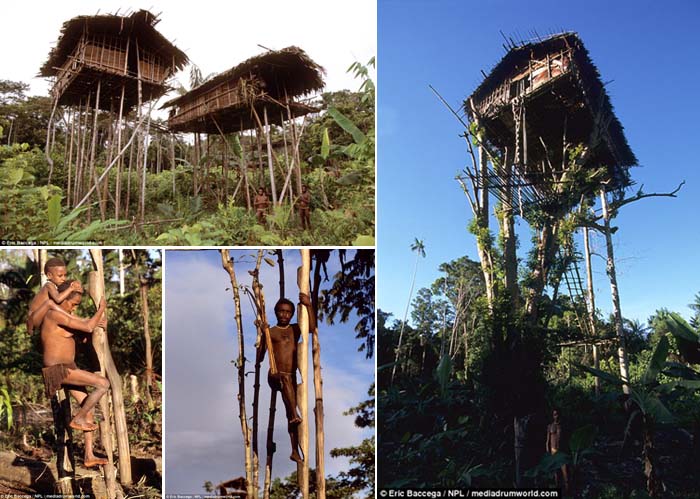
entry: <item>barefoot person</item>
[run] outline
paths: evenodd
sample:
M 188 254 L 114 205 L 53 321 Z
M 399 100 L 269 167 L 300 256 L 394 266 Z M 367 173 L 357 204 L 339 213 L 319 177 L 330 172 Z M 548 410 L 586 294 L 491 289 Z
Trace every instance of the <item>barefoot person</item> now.
M 66 265 L 62 259 L 58 258 L 51 258 L 44 264 L 44 272 L 48 280 L 31 302 L 27 319 L 27 332 L 32 335 L 35 328 L 40 328 L 44 318 L 48 310 L 62 311 L 58 305 L 64 301 L 72 292 L 76 291 L 82 293 L 83 289 L 79 281 L 72 281 L 69 287 L 65 288 L 62 292 L 58 292 L 58 287 L 66 281 L 67 272 Z
M 254 206 L 256 211 L 257 221 L 259 225 L 265 225 L 266 221 L 266 216 L 267 210 L 269 206 L 269 199 L 263 187 L 260 187 L 254 199 Z
M 277 325 L 269 329 L 269 333 L 273 350 L 272 354 L 277 372 L 268 371 L 268 381 L 275 399 L 277 391 L 281 393 L 285 408 L 292 451 L 290 459 L 297 462 L 303 462 L 304 458 L 300 453 L 297 427 L 302 421 L 297 411 L 296 395 L 297 389 L 296 373 L 297 369 L 297 344 L 301 334 L 298 324 L 290 322 L 294 314 L 295 307 L 292 301 L 282 297 L 275 305 L 275 313 L 277 321 Z M 307 294 L 299 293 L 300 302 L 308 309 L 310 328 L 315 330 L 316 320 L 311 302 Z M 267 344 L 263 341 L 258 353 L 260 361 L 264 356 Z
M 302 190 L 301 194 L 298 199 L 298 203 L 299 213 L 301 221 L 302 229 L 310 230 L 310 212 L 311 196 L 308 190 L 308 185 L 302 185 Z
M 49 310 L 45 315 L 41 329 L 41 337 L 43 348 L 43 367 L 42 371 L 47 395 L 50 399 L 63 386 L 68 387 L 71 394 L 81 406 L 69 424 L 71 428 L 85 432 L 85 446 L 84 465 L 88 467 L 106 464 L 107 460 L 96 457 L 93 453 L 93 433 L 98 428 L 94 421 L 94 407 L 110 386 L 109 381 L 103 376 L 79 369 L 75 364 L 76 342 L 74 336 L 76 332 L 91 333 L 96 326 L 105 327 L 107 322 L 105 316 L 106 302 L 102 299 L 94 316 L 86 319 L 71 315 L 82 299 L 82 292 L 73 290 L 59 306 L 61 310 Z M 71 280 L 58 286 L 59 293 L 70 290 Z M 85 387 L 94 387 L 93 391 L 88 395 Z
M 561 449 L 562 439 L 562 430 L 560 420 L 559 411 L 555 408 L 552 412 L 552 423 L 548 425 L 547 430 L 546 451 L 551 454 L 556 454 Z M 561 471 L 563 479 L 563 486 L 565 491 L 568 490 L 568 480 L 566 464 L 561 466 Z M 560 484 L 559 475 L 555 471 L 555 482 L 558 487 Z

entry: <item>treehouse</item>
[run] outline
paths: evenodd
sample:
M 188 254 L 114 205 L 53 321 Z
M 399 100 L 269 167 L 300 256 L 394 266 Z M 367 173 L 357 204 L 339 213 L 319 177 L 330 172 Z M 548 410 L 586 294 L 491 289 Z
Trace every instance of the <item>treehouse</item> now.
M 317 111 L 315 107 L 293 100 L 323 88 L 323 68 L 310 59 L 304 51 L 296 47 L 289 47 L 278 51 L 270 51 L 251 58 L 225 72 L 221 73 L 185 94 L 164 104 L 163 108 L 170 107 L 168 125 L 171 130 L 184 132 L 221 133 L 225 134 L 255 128 L 262 128 L 265 122 L 279 124 L 289 119 Z
M 116 15 L 79 16 L 64 22 L 56 47 L 52 49 L 46 62 L 39 71 L 41 76 L 55 78 L 51 94 L 62 105 L 82 105 L 91 97 L 92 107 L 108 110 L 116 102 L 117 110 L 123 93 L 124 112 L 139 104 L 139 90 L 141 94 L 141 102 L 147 102 L 163 95 L 170 89 L 166 81 L 189 62 L 186 54 L 177 48 L 154 28 L 160 19 L 144 9 L 125 17 Z
M 563 33 L 539 41 L 510 46 L 509 51 L 465 102 L 464 109 L 471 119 L 479 123 L 486 143 L 499 151 L 506 152 L 522 185 L 529 187 L 531 201 L 547 199 L 555 190 L 554 184 L 568 181 L 566 174 L 574 163 L 585 169 L 604 167 L 607 173 L 603 181 L 607 182 L 606 190 L 620 189 L 630 184 L 628 167 L 636 165 L 637 161 L 626 140 L 621 123 L 616 117 L 599 73 L 577 33 Z M 574 162 L 570 156 L 580 146 Z M 506 185 L 514 185 L 506 180 Z

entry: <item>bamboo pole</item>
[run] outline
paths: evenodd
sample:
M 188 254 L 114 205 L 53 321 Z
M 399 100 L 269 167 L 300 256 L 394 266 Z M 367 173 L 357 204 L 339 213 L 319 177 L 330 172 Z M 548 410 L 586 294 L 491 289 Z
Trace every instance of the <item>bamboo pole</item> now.
M 301 376 L 301 382 L 297 388 L 297 402 L 301 413 L 302 423 L 297 426 L 300 445 L 304 458 L 303 463 L 297 463 L 297 471 L 300 489 L 303 499 L 309 499 L 309 466 L 308 461 L 309 436 L 308 413 L 308 393 L 307 389 L 308 373 L 308 349 L 309 319 L 307 310 L 305 306 L 299 304 L 298 311 L 298 323 L 301 334 L 301 343 L 298 349 L 298 365 Z M 297 281 L 299 292 L 309 295 L 310 261 L 310 249 L 300 249 L 302 263 L 297 272 Z
M 122 389 L 121 378 L 114 363 L 109 346 L 107 334 L 103 328 L 97 327 L 93 332 L 93 345 L 100 360 L 101 369 L 106 375 L 110 382 L 114 422 L 116 429 L 117 445 L 119 457 L 119 468 L 120 482 L 123 486 L 132 484 L 131 461 L 129 443 Z M 89 291 L 93 302 L 97 307 L 104 294 L 104 275 L 102 255 L 102 249 L 90 249 L 95 271 L 89 273 L 90 282 Z M 106 403 L 106 396 L 102 398 Z M 102 413 L 108 415 L 109 411 Z
M 244 440 L 245 450 L 245 464 L 247 487 L 247 496 L 251 499 L 257 497 L 253 480 L 253 468 L 251 456 L 251 436 L 247 421 L 245 403 L 245 368 L 244 341 L 241 314 L 240 298 L 239 289 L 234 267 L 234 263 L 230 256 L 229 250 L 223 248 L 220 252 L 222 261 L 222 265 L 229 275 L 232 289 L 235 307 L 235 317 L 238 334 L 238 358 L 237 362 L 238 372 L 238 387 L 239 417 Z

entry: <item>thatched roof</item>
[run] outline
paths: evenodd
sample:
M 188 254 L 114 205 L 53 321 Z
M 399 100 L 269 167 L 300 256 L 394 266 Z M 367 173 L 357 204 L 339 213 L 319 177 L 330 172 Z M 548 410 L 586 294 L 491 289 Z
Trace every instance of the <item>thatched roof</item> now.
M 154 53 L 174 62 L 174 66 L 178 70 L 182 69 L 188 62 L 188 58 L 185 53 L 178 48 L 155 29 L 159 19 L 149 11 L 140 10 L 128 16 L 110 15 L 78 16 L 64 22 L 57 44 L 50 52 L 48 59 L 40 69 L 40 76 L 48 77 L 55 76 L 58 72 L 58 68 L 63 65 L 66 59 L 72 52 L 84 32 L 103 35 L 110 35 L 124 37 L 138 36 L 139 45 Z
M 307 95 L 323 88 L 325 70 L 311 59 L 301 48 L 292 46 L 276 51 L 272 51 L 253 57 L 234 67 L 213 77 L 184 95 L 166 102 L 161 108 L 172 107 L 169 128 L 175 131 L 213 133 L 231 133 L 257 127 L 266 108 L 269 122 L 279 124 L 291 117 L 297 117 L 319 110 L 314 107 L 294 101 L 295 97 Z
M 597 113 L 603 112 L 610 120 L 606 130 L 605 150 L 596 155 L 596 160 L 616 170 L 615 175 L 624 184 L 626 175 L 625 168 L 637 164 L 637 159 L 628 144 L 621 123 L 614 113 L 612 104 L 601 80 L 601 76 L 579 36 L 573 32 L 567 32 L 544 39 L 513 46 L 464 103 L 464 110 L 472 119 L 476 116 L 469 102 L 474 102 L 479 119 L 498 141 L 510 131 L 512 136 L 512 118 L 511 103 L 497 100 L 495 104 L 479 105 L 488 101 L 489 95 L 506 85 L 518 75 L 527 70 L 532 60 L 543 60 L 554 54 L 569 50 L 571 55 L 572 71 L 559 81 L 548 87 L 543 85 L 539 96 L 533 90 L 531 100 L 540 99 L 541 109 L 533 109 L 532 120 L 536 127 L 538 117 L 542 126 L 564 115 L 569 118 L 568 128 L 575 130 L 577 126 L 583 137 L 587 137 Z M 540 111 L 540 117 L 535 116 L 535 111 Z M 528 106 L 528 119 L 532 115 Z
M 264 83 L 265 90 L 268 95 L 277 100 L 285 100 L 299 96 L 307 95 L 324 87 L 323 77 L 325 70 L 308 56 L 305 51 L 295 46 L 291 46 L 277 51 L 269 51 L 263 54 L 250 58 L 236 66 L 213 77 L 184 95 L 166 102 L 162 107 L 178 106 L 193 100 L 226 81 L 235 82 L 240 79 L 251 76 Z

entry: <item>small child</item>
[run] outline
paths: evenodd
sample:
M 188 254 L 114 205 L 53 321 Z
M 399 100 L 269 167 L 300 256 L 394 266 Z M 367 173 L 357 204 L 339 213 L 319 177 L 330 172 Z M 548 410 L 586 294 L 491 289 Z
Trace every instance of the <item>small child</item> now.
M 35 328 L 40 327 L 48 310 L 54 310 L 58 312 L 64 312 L 58 305 L 64 301 L 71 293 L 76 292 L 83 293 L 83 288 L 79 281 L 72 281 L 67 289 L 61 292 L 58 291 L 58 287 L 66 281 L 66 265 L 62 259 L 53 257 L 49 259 L 44 266 L 44 271 L 48 279 L 48 281 L 37 294 L 30 303 L 27 321 L 27 332 L 32 335 Z

